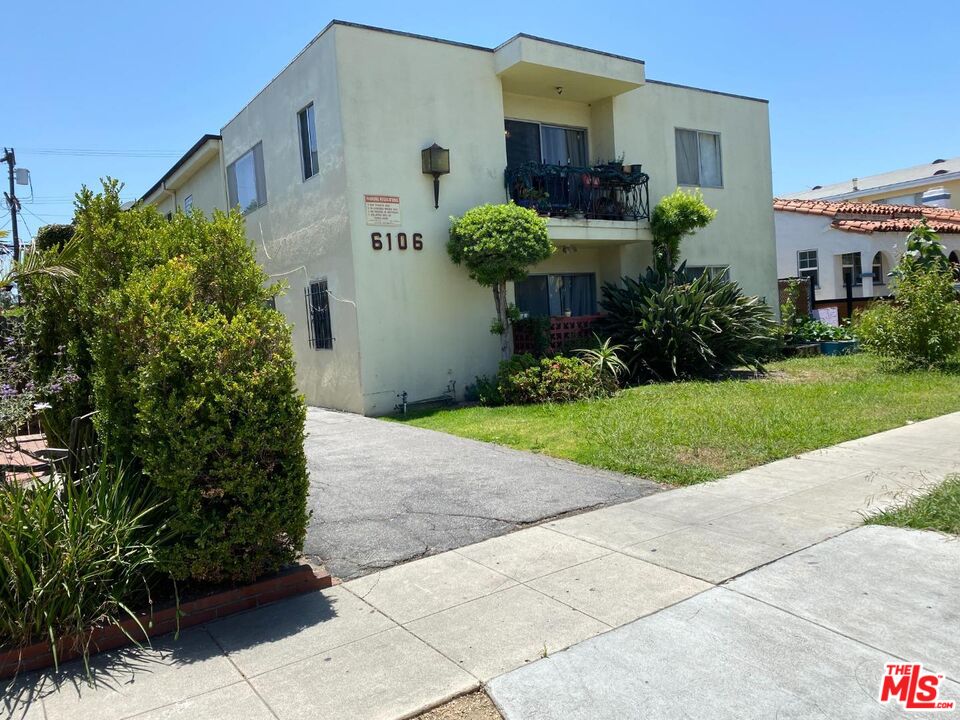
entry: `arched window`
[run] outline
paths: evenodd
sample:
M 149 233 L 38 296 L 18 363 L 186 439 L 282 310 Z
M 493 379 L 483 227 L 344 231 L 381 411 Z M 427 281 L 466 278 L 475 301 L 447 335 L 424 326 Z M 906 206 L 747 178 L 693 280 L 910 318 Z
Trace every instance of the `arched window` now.
M 873 283 L 876 285 L 881 285 L 885 284 L 885 278 L 883 256 L 881 252 L 877 252 L 874 256 L 872 261 Z

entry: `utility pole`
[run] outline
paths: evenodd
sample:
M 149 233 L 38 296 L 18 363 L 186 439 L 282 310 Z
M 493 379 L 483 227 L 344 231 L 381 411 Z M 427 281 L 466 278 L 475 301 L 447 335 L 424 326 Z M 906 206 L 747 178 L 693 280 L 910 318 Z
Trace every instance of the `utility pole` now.
M 17 215 L 19 208 L 19 202 L 16 197 L 15 190 L 15 153 L 13 148 L 4 148 L 4 155 L 1 161 L 8 163 L 9 179 L 9 193 L 5 193 L 7 202 L 11 215 L 13 246 L 13 261 L 18 262 L 20 258 L 20 247 L 18 230 Z

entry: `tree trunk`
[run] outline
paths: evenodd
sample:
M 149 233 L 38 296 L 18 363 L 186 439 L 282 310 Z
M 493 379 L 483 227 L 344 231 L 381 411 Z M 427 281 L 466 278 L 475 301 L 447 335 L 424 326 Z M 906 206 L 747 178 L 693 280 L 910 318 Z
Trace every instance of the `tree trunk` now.
M 509 360 L 513 353 L 513 338 L 512 327 L 507 310 L 506 295 L 506 282 L 501 282 L 493 285 L 493 290 L 498 320 L 503 331 L 500 337 L 501 358 L 504 360 Z

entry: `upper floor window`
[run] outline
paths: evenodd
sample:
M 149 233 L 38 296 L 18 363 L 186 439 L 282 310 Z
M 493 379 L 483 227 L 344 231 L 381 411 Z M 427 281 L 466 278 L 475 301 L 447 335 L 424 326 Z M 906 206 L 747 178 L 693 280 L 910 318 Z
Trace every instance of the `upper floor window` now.
M 242 212 L 246 213 L 265 205 L 267 201 L 265 182 L 262 143 L 258 143 L 228 167 L 227 172 L 228 192 L 230 207 L 240 206 Z
M 508 119 L 505 123 L 506 149 L 508 166 L 515 166 L 527 162 L 532 162 L 553 165 L 571 165 L 577 167 L 586 167 L 588 160 L 586 130 Z
M 722 178 L 720 134 L 695 130 L 676 129 L 675 134 L 676 146 L 677 184 L 705 187 L 723 187 Z
M 818 258 L 816 250 L 804 250 L 798 252 L 798 276 L 810 278 L 811 285 L 814 289 L 819 287 L 819 281 Z
M 304 180 L 316 175 L 319 171 L 318 146 L 313 104 L 311 103 L 298 113 L 298 122 L 301 152 L 303 175 Z

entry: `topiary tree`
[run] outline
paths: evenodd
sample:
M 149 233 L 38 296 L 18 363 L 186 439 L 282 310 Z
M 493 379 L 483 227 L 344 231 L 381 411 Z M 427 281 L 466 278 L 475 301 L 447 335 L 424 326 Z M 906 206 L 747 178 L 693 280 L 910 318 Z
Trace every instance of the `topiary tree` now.
M 671 194 L 662 198 L 653 210 L 650 221 L 656 269 L 668 278 L 673 276 L 673 272 L 680 258 L 680 245 L 683 238 L 708 225 L 716 216 L 716 210 L 707 206 L 699 189 L 689 193 L 679 188 Z
M 506 302 L 506 283 L 520 281 L 527 277 L 529 267 L 550 257 L 555 248 L 547 233 L 546 221 L 531 209 L 520 207 L 512 203 L 506 204 L 478 206 L 468 211 L 460 218 L 451 218 L 450 238 L 446 248 L 454 264 L 466 266 L 470 276 L 483 286 L 492 287 L 497 317 L 490 331 L 500 335 L 501 355 L 504 360 L 512 355 L 513 342 L 511 313 Z

